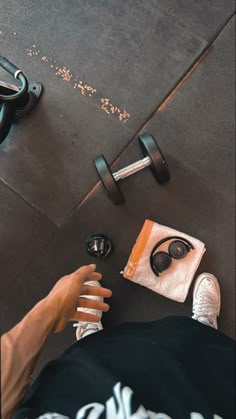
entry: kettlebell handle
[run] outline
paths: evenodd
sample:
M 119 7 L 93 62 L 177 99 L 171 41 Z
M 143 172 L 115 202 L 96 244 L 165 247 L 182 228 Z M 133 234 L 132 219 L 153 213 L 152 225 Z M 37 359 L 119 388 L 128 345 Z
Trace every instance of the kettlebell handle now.
M 4 57 L 0 56 L 0 66 L 11 75 L 16 79 L 18 79 L 21 83 L 19 90 L 15 93 L 11 95 L 4 95 L 0 93 L 0 102 L 12 102 L 19 99 L 20 98 L 28 91 L 28 81 L 26 77 L 21 70 L 8 60 Z

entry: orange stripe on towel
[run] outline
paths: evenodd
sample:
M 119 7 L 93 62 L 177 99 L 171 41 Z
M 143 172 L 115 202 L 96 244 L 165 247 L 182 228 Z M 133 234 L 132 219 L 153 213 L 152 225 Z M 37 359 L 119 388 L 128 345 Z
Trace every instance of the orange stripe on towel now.
M 154 222 L 150 220 L 146 219 L 140 233 L 133 248 L 126 268 L 123 276 L 128 279 L 132 279 L 135 273 L 137 266 L 142 255 L 148 240 L 149 239 Z

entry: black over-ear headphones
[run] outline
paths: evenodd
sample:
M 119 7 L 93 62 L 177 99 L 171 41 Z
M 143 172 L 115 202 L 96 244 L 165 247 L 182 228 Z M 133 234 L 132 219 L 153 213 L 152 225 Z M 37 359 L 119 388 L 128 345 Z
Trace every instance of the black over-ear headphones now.
M 150 257 L 150 265 L 155 275 L 158 276 L 162 272 L 170 267 L 173 258 L 178 260 L 184 258 L 191 249 L 194 249 L 193 245 L 186 239 L 178 236 L 171 236 L 165 238 L 161 240 L 156 244 L 152 250 Z M 168 252 L 160 251 L 156 253 L 157 248 L 167 241 L 168 241 L 173 239 L 177 239 L 170 243 L 168 248 Z

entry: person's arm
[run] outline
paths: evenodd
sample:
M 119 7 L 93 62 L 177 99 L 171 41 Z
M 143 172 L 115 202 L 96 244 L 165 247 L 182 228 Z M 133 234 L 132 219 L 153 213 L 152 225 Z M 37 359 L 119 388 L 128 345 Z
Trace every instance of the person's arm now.
M 6 419 L 10 418 L 13 412 L 18 406 L 31 382 L 31 375 L 41 350 L 49 334 L 52 332 L 55 321 L 55 315 L 48 305 L 46 300 L 42 300 L 31 310 L 21 322 L 7 333 L 2 336 L 1 341 L 1 377 L 2 399 L 2 418 Z
M 90 314 L 77 311 L 77 307 L 84 307 L 93 308 L 104 311 L 109 309 L 108 305 L 99 301 L 78 297 L 81 295 L 100 295 L 104 297 L 111 297 L 111 291 L 103 288 L 93 287 L 83 284 L 89 280 L 97 280 L 101 279 L 101 275 L 95 272 L 96 265 L 90 265 L 81 268 L 72 274 L 64 277 L 58 281 L 48 296 L 39 302 L 24 318 L 21 322 L 8 332 L 1 337 L 1 377 L 2 419 L 6 419 L 10 418 L 22 400 L 31 381 L 31 375 L 33 371 L 37 360 L 47 338 L 53 332 L 58 332 L 63 330 L 69 320 L 86 321 L 96 322 L 100 320 L 99 317 Z

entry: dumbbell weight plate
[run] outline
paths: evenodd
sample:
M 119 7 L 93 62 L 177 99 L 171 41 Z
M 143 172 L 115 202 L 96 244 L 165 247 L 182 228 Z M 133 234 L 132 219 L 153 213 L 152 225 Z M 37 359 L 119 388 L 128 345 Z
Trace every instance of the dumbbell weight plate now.
M 145 157 L 147 157 L 147 156 L 151 159 L 151 163 L 150 167 L 154 176 L 158 182 L 158 183 L 162 183 L 167 182 L 170 178 L 170 176 L 167 164 L 163 155 L 160 149 L 155 140 L 150 134 L 146 133 L 147 134 L 140 135 L 139 138 L 139 143 Z
M 108 164 L 104 156 L 103 155 L 99 155 L 93 160 L 97 171 L 100 178 L 103 184 L 103 185 L 107 192 L 109 197 L 113 202 L 113 203 L 118 205 L 124 202 L 124 198 L 119 188 L 117 183 L 113 177 L 112 173 Z

